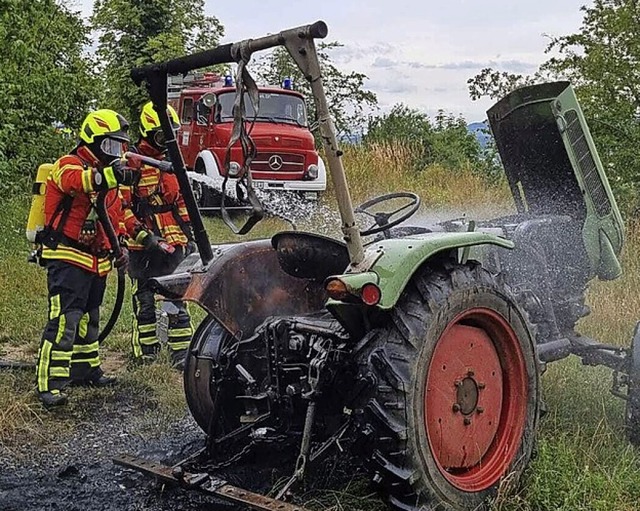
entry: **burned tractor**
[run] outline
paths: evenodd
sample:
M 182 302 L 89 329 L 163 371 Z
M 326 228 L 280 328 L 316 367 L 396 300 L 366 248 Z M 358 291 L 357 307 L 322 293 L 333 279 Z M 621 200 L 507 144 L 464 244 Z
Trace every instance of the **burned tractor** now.
M 171 468 L 123 456 L 116 461 L 170 481 L 259 509 L 302 510 L 300 506 L 284 502 L 328 453 L 338 448 L 363 461 L 379 491 L 395 510 L 438 509 L 472 510 L 485 508 L 502 484 L 516 484 L 531 456 L 541 405 L 540 376 L 547 363 L 575 354 L 589 364 L 604 364 L 615 370 L 614 391 L 628 400 L 630 438 L 637 442 L 638 396 L 638 343 L 630 350 L 597 343 L 574 332 L 575 323 L 588 312 L 583 295 L 592 278 L 613 279 L 622 273 L 617 258 L 624 241 L 623 223 L 573 89 L 565 81 L 518 89 L 489 109 L 489 119 L 514 198 L 518 213 L 487 221 L 453 220 L 432 225 L 399 226 L 419 209 L 420 199 L 407 191 L 381 196 L 355 208 L 373 221 L 367 229 L 359 231 L 327 105 L 313 40 L 327 34 L 326 24 L 319 23 L 249 40 L 133 71 L 134 80 L 145 82 L 158 111 L 165 111 L 167 76 L 230 61 L 238 62 L 236 140 L 249 147 L 241 110 L 253 88 L 245 66 L 253 52 L 283 44 L 311 83 L 342 223 L 343 241 L 312 233 L 286 231 L 264 240 L 210 246 L 167 118 L 163 120 L 172 162 L 190 210 L 199 248 L 172 275 L 156 279 L 157 289 L 163 296 L 194 301 L 208 312 L 192 340 L 185 371 L 185 393 L 191 413 L 208 438 L 204 456 L 210 467 L 228 467 L 254 449 L 283 447 L 280 451 L 295 452 L 292 475 L 272 499 L 237 488 L 213 473 L 184 463 Z

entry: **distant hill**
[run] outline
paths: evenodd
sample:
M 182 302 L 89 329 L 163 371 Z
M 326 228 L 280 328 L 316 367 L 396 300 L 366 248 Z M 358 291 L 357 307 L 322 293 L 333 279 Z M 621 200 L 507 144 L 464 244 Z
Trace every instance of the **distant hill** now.
M 483 148 L 487 145 L 491 138 L 488 124 L 485 120 L 484 122 L 476 122 L 468 124 L 467 128 L 469 132 L 474 134 L 480 144 Z

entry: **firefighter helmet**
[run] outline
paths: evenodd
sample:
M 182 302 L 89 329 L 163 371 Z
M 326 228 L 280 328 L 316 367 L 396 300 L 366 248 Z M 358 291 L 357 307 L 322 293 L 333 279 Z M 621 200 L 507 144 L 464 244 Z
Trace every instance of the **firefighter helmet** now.
M 142 137 L 156 147 L 162 149 L 165 147 L 165 138 L 161 128 L 160 120 L 152 102 L 148 101 L 143 108 L 140 117 L 140 130 Z M 168 105 L 167 110 L 173 131 L 177 131 L 179 127 L 179 120 L 177 112 L 172 106 Z
M 89 113 L 82 124 L 80 131 L 80 140 L 81 145 L 86 145 L 94 155 L 102 164 L 107 165 L 115 159 L 123 155 L 130 141 L 127 131 L 129 127 L 129 123 L 123 116 L 112 110 L 106 109 L 102 109 Z

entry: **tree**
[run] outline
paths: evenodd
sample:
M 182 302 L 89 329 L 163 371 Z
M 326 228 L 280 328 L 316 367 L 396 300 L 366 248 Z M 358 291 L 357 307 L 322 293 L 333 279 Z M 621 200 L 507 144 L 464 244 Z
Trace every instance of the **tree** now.
M 424 113 L 403 104 L 397 104 L 386 114 L 369 118 L 367 132 L 362 141 L 366 144 L 385 144 L 392 150 L 400 144 L 411 151 L 414 168 L 419 171 L 432 164 L 440 164 L 455 171 L 468 166 L 480 170 L 484 167 L 481 148 L 475 136 L 469 132 L 464 118 L 455 116 L 440 110 L 433 121 Z
M 583 7 L 584 17 L 580 30 L 574 34 L 553 38 L 547 48 L 547 52 L 555 51 L 559 55 L 548 59 L 534 76 L 527 77 L 486 69 L 468 81 L 472 99 L 483 96 L 498 97 L 520 85 L 551 79 L 569 79 L 574 86 L 588 121 L 601 157 L 618 198 L 629 206 L 638 207 L 637 191 L 640 184 L 640 153 L 636 150 L 640 145 L 640 38 L 637 31 L 640 26 L 640 2 L 636 0 L 595 0 L 592 7 Z
M 317 50 L 324 86 L 331 115 L 339 135 L 349 135 L 353 134 L 366 123 L 366 111 L 377 105 L 377 96 L 364 88 L 364 81 L 368 76 L 353 71 L 349 73 L 339 70 L 332 61 L 329 52 L 333 49 L 343 46 L 339 42 L 319 43 Z M 286 77 L 292 78 L 296 89 L 302 93 L 305 97 L 311 119 L 316 119 L 315 107 L 309 82 L 305 78 L 285 48 L 279 47 L 264 55 L 256 55 L 254 69 L 258 81 L 268 84 L 279 84 Z
M 104 95 L 101 106 L 121 112 L 132 124 L 136 124 L 141 107 L 148 99 L 146 91 L 136 86 L 130 78 L 130 70 L 134 67 L 162 61 L 216 46 L 225 31 L 217 18 L 204 15 L 204 0 L 96 0 L 91 23 L 99 33 L 99 42 L 96 54 L 100 63 L 99 67 L 104 85 Z
M 77 127 L 88 109 L 95 92 L 95 85 L 83 47 L 88 44 L 88 30 L 78 13 L 74 13 L 57 0 L 0 0 L 0 52 L 2 59 L 0 70 L 0 100 L 2 115 L 0 119 L 0 193 L 29 189 L 27 181 L 41 163 L 54 160 L 74 142 L 57 134 L 54 123 L 62 123 L 71 127 Z

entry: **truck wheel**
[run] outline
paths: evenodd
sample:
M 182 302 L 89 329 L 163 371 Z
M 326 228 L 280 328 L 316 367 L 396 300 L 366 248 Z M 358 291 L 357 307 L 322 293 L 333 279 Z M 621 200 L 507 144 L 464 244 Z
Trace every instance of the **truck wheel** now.
M 219 323 L 212 317 L 208 315 L 197 328 L 187 353 L 184 372 L 184 383 L 186 399 L 189 409 L 200 428 L 214 439 L 239 426 L 239 418 L 243 411 L 238 408 L 235 396 L 233 383 L 227 376 L 227 366 L 223 351 L 233 339 L 232 335 Z
M 393 312 L 388 327 L 371 331 L 356 353 L 360 376 L 372 382 L 370 393 L 355 410 L 361 427 L 367 460 L 375 481 L 394 508 L 404 510 L 439 509 L 468 510 L 484 509 L 500 485 L 517 483 L 532 454 L 540 400 L 539 375 L 533 340 L 526 317 L 503 284 L 476 263 L 452 264 L 422 268 L 411 280 Z
M 631 444 L 640 448 L 640 322 L 638 322 L 635 328 L 631 348 L 631 354 L 628 379 L 628 387 L 625 416 L 625 425 L 627 436 Z

